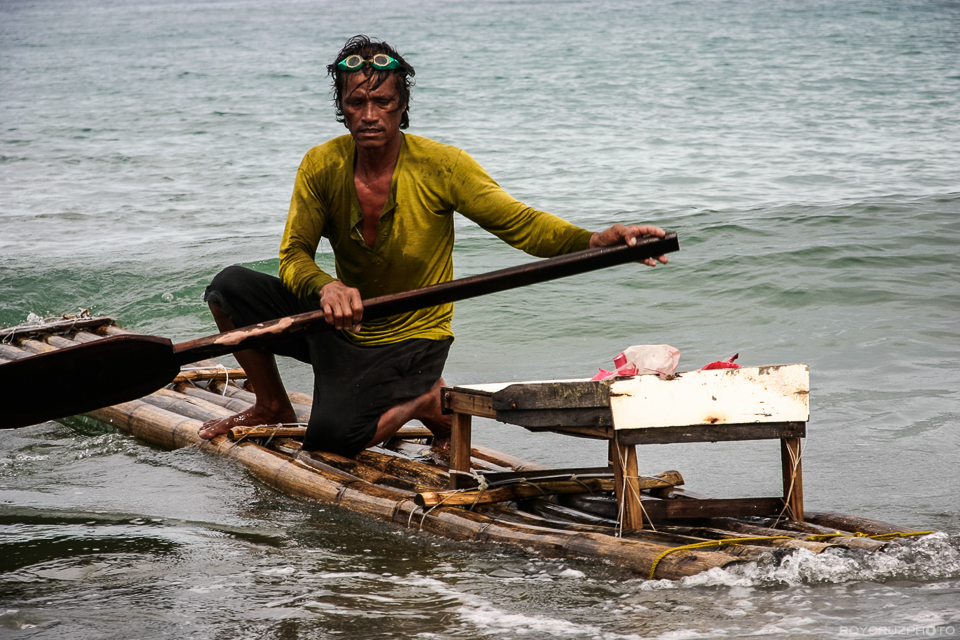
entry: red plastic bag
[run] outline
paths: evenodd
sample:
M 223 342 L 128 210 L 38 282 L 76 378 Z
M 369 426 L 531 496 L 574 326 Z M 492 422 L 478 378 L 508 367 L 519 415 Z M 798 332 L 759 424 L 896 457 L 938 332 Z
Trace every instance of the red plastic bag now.
M 726 360 L 722 361 L 714 361 L 704 366 L 701 370 L 730 369 L 738 369 L 742 367 L 734 362 L 738 358 L 739 354 L 738 352 Z

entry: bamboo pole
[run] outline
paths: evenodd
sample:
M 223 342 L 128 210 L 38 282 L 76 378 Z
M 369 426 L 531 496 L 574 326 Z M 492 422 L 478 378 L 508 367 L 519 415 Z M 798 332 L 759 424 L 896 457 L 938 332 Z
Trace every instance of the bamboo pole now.
M 72 339 L 80 343 L 85 343 L 92 342 L 97 340 L 102 339 L 103 336 L 93 333 L 86 331 L 79 331 L 74 335 Z
M 201 399 L 228 409 L 233 413 L 237 413 L 250 408 L 253 404 L 227 396 L 223 396 L 212 392 L 208 390 L 190 383 L 178 383 L 173 386 L 173 390 L 184 395 Z
M 391 443 L 392 449 L 405 456 L 415 458 L 430 458 L 437 466 L 449 467 L 450 450 L 438 449 L 428 444 L 421 444 L 403 440 Z M 469 468 L 475 471 L 503 472 L 512 470 L 476 457 L 471 457 Z
M 255 427 L 234 427 L 228 433 L 228 437 L 234 441 L 249 438 L 280 437 L 304 440 L 308 428 L 299 426 L 291 427 L 261 426 Z M 390 439 L 424 439 L 433 437 L 432 432 L 422 427 L 403 427 Z
M 57 348 L 63 348 L 76 345 L 80 343 L 58 335 L 50 335 L 45 337 L 48 344 Z
M 847 515 L 831 511 L 812 512 L 806 511 L 806 521 L 822 526 L 854 533 L 860 533 L 870 535 L 878 535 L 901 532 L 906 533 L 919 531 L 918 529 L 900 526 L 870 519 Z
M 295 456 L 298 460 L 311 464 L 317 464 L 350 474 L 372 484 L 383 486 L 399 491 L 406 498 L 413 498 L 417 493 L 435 490 L 436 486 L 416 482 L 385 472 L 352 459 L 326 452 L 303 452 L 299 447 L 301 443 L 287 439 L 282 439 L 275 443 L 271 443 L 270 447 L 287 454 Z
M 223 418 L 234 414 L 230 410 L 211 403 L 166 389 L 162 389 L 141 399 L 147 403 L 182 416 L 189 417 L 204 422 Z
M 228 381 L 235 381 L 241 379 L 246 378 L 246 374 L 242 369 L 234 368 L 228 369 L 224 367 L 205 367 L 199 368 L 190 367 L 181 369 L 181 372 L 174 378 L 173 383 L 196 381 L 214 381 L 222 383 Z
M 471 449 L 471 454 L 473 458 L 484 461 L 503 468 L 515 471 L 542 470 L 547 469 L 548 467 L 522 459 L 518 457 L 491 449 L 478 445 L 473 445 Z
M 57 350 L 57 348 L 42 341 L 32 338 L 24 338 L 26 339 L 17 340 L 19 347 L 30 354 L 39 354 Z
M 7 362 L 31 356 L 30 353 L 4 343 L 0 343 L 0 358 Z

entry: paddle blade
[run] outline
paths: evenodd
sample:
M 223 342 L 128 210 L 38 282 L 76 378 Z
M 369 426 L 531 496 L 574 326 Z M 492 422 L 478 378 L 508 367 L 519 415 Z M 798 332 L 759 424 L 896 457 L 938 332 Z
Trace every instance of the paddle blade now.
M 148 395 L 172 381 L 179 371 L 170 340 L 156 336 L 121 335 L 11 361 L 0 365 L 0 428 L 16 428 L 83 413 Z

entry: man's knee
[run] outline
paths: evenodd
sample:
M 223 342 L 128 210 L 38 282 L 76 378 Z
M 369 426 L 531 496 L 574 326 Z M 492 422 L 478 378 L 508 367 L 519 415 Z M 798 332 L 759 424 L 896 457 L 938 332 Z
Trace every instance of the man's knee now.
M 216 291 L 219 295 L 230 297 L 237 295 L 247 289 L 251 273 L 256 273 L 244 267 L 233 265 L 227 267 L 218 273 L 213 279 L 207 289 L 207 295 L 205 298 L 209 302 L 210 292 Z

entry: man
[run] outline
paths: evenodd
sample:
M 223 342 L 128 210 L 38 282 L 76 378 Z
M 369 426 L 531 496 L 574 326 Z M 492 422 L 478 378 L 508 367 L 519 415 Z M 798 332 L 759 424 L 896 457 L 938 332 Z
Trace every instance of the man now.
M 435 447 L 448 444 L 451 419 L 441 413 L 439 390 L 444 384 L 441 374 L 453 336 L 450 327 L 452 303 L 364 323 L 362 299 L 410 290 L 452 279 L 453 212 L 459 212 L 513 246 L 540 257 L 626 242 L 632 244 L 642 235 L 665 235 L 659 227 L 616 225 L 601 233 L 592 233 L 520 203 L 507 194 L 463 151 L 403 132 L 409 124 L 409 88 L 415 70 L 389 45 L 359 35 L 349 40 L 328 69 L 334 80 L 334 100 L 338 118 L 350 132 L 308 151 L 299 169 L 280 251 L 280 279 L 237 267 L 225 268 L 208 287 L 205 298 L 221 331 L 320 308 L 335 330 L 291 339 L 268 352 L 249 350 L 234 354 L 256 391 L 256 405 L 240 414 L 203 424 L 199 434 L 209 440 L 234 426 L 297 422 L 277 370 L 274 353 L 312 363 L 315 375 L 314 402 L 303 448 L 352 455 L 389 438 L 408 421 L 418 419 L 436 435 Z M 320 237 L 326 237 L 333 248 L 339 280 L 322 271 L 314 260 Z

